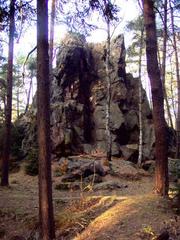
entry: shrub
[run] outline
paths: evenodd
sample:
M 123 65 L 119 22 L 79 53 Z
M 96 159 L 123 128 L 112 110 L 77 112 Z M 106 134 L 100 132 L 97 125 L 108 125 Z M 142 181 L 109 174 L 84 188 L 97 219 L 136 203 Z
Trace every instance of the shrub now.
M 29 152 L 27 156 L 27 165 L 25 166 L 25 170 L 26 174 L 30 175 L 31 176 L 36 176 L 38 173 L 38 149 L 39 148 L 36 147 L 32 148 Z
M 12 124 L 11 129 L 11 141 L 10 158 L 10 170 L 13 171 L 19 169 L 19 164 L 23 157 L 23 153 L 21 148 L 23 137 L 24 139 L 24 131 L 23 127 L 20 126 L 16 124 Z M 2 157 L 3 150 L 4 138 L 4 126 L 2 123 L 0 126 L 0 157 Z

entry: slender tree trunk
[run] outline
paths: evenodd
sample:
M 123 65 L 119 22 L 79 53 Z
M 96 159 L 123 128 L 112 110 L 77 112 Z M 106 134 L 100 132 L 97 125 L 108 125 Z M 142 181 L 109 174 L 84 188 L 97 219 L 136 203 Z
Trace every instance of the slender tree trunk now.
M 20 80 L 18 76 L 17 81 L 17 85 L 16 100 L 16 109 L 17 119 L 19 119 L 20 111 L 20 107 L 19 109 L 20 105 L 20 98 L 19 100 L 20 92 Z
M 160 71 L 161 73 L 161 60 L 159 46 L 157 42 L 157 52 L 158 62 Z
M 167 36 L 168 38 L 167 31 L 167 0 L 164 0 L 164 19 L 163 26 L 164 26 L 163 33 L 163 49 L 162 66 L 161 71 L 162 81 L 164 97 L 167 109 L 168 120 L 169 118 L 171 128 L 173 129 L 173 123 L 169 105 L 167 93 L 165 85 L 166 80 L 165 75 L 166 77 L 166 61 L 167 45 Z
M 53 56 L 54 42 L 54 32 L 55 16 L 56 0 L 52 0 L 51 8 L 51 12 L 50 27 L 50 33 L 49 48 L 49 57 L 50 73 L 50 81 L 54 80 L 52 78 L 53 60 Z
M 34 93 L 33 82 L 32 83 L 31 89 L 31 93 L 32 103 L 33 101 Z
M 153 107 L 152 98 L 151 85 L 149 78 L 147 82 L 148 88 L 149 92 L 148 90 L 149 94 L 149 99 L 150 106 L 151 110 Z M 147 60 L 146 59 L 146 61 L 147 61 Z
M 173 73 L 173 69 L 172 64 L 173 66 L 172 61 L 172 59 L 170 59 L 171 71 L 171 86 L 170 84 L 171 88 L 171 93 L 172 103 L 172 107 L 174 115 L 174 119 L 176 119 L 177 115 L 176 117 L 176 109 L 175 104 L 176 106 L 175 102 L 175 98 L 173 86 L 173 80 L 174 82 Z
M 45 240 L 51 240 L 55 239 L 54 218 L 53 214 L 52 193 L 52 183 L 51 170 L 50 147 L 50 108 L 49 85 L 49 67 L 48 44 L 48 0 L 37 0 L 37 103 L 38 111 L 37 115 L 38 123 L 38 131 L 39 161 L 39 209 L 40 231 L 40 239 Z
M 30 83 L 27 95 L 27 100 L 26 107 L 24 113 L 25 114 L 26 114 L 29 108 L 29 105 L 31 92 L 33 81 L 33 74 L 31 70 L 31 76 Z
M 16 98 L 17 104 L 17 119 L 19 119 L 20 112 L 19 111 L 19 85 L 18 87 L 16 95 L 17 93 L 17 100 Z
M 111 86 L 110 69 L 110 22 L 108 18 L 107 20 L 107 38 L 106 47 L 107 51 L 106 58 L 106 72 L 107 90 L 107 94 L 106 111 L 106 128 L 107 146 L 107 161 L 110 162 L 111 160 L 111 154 L 112 142 L 111 138 L 110 123 L 110 113 L 111 95 Z
M 166 196 L 168 193 L 169 184 L 168 175 L 168 168 L 167 145 L 167 138 L 166 125 L 164 115 L 164 104 L 163 91 L 162 84 L 160 76 L 160 70 L 158 65 L 157 54 L 157 42 L 156 29 L 154 7 L 154 0 L 143 0 L 143 5 L 144 19 L 146 34 L 146 44 L 147 66 L 148 74 L 150 79 L 151 85 L 152 98 L 153 106 L 153 115 L 155 134 L 156 141 L 155 144 L 155 155 L 156 159 L 155 178 L 155 191 L 161 195 Z
M 5 128 L 4 145 L 2 163 L 2 172 L 1 185 L 4 186 L 8 186 L 9 182 L 8 177 L 9 179 L 9 161 L 10 149 L 11 143 L 10 145 L 11 139 L 11 127 L 12 107 L 12 92 L 13 72 L 13 65 L 14 45 L 14 39 L 15 25 L 15 21 L 14 17 L 15 13 L 15 0 L 11 0 L 10 5 L 10 17 L 9 36 L 9 43 L 8 62 L 7 81 L 7 96 L 6 100 L 5 117 Z
M 177 104 L 178 108 L 177 110 L 176 127 L 176 158 L 180 158 L 180 82 L 179 65 L 178 53 L 176 39 L 176 35 L 174 27 L 174 16 L 173 9 L 171 5 L 171 1 L 169 1 L 170 10 L 171 14 L 171 22 L 173 37 L 173 45 L 175 53 L 176 69 L 177 86 L 178 94 L 178 99 Z
M 144 32 L 144 28 L 142 25 L 141 34 L 140 44 L 139 55 L 139 87 L 138 85 L 139 91 L 139 150 L 138 161 L 138 165 L 140 168 L 142 161 L 142 152 L 143 148 L 142 150 L 143 142 L 143 128 L 142 124 L 143 126 L 142 117 L 142 89 L 141 76 L 141 72 L 142 56 L 143 44 Z

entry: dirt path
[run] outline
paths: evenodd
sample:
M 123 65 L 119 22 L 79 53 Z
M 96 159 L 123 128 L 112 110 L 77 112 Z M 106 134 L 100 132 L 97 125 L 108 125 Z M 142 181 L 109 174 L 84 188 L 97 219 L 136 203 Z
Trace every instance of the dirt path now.
M 112 239 L 116 240 L 141 239 L 141 232 L 142 234 L 149 230 L 150 235 L 154 236 L 153 232 L 159 231 L 163 227 L 163 223 L 167 219 L 167 213 L 163 213 L 162 207 L 158 207 L 158 199 L 152 194 L 144 194 L 139 196 L 133 196 L 119 197 L 116 204 L 99 216 L 93 221 L 89 225 L 80 235 L 75 238 L 75 240 L 90 240 L 97 239 L 95 240 Z
M 110 190 L 85 192 L 75 191 L 59 191 L 55 189 L 53 194 L 54 198 L 56 225 L 56 231 L 57 239 L 62 240 L 115 240 L 126 240 L 131 239 L 135 240 L 146 239 L 155 239 L 155 237 L 161 230 L 170 226 L 172 234 L 174 234 L 172 227 L 180 223 L 179 218 L 173 214 L 168 205 L 168 202 L 163 200 L 152 193 L 153 185 L 153 179 L 150 177 L 144 177 L 140 180 L 136 181 L 129 181 L 125 179 L 119 179 L 119 182 L 128 186 L 126 188 Z M 14 236 L 22 236 L 27 240 L 37 224 L 38 218 L 38 200 L 37 177 L 29 177 L 22 172 L 10 175 L 10 188 L 0 188 L 0 239 L 9 240 Z M 57 183 L 57 177 L 54 181 L 54 185 Z M 180 239 L 177 235 L 175 239 Z

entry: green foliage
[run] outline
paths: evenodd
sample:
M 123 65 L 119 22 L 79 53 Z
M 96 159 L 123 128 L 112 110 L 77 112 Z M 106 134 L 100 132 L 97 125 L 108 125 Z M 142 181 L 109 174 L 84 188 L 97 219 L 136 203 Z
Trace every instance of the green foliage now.
M 139 49 L 140 42 L 136 41 L 137 42 L 133 42 L 127 49 L 127 51 L 126 51 L 128 56 L 132 58 L 133 57 L 138 57 L 139 55 L 138 49 Z
M 24 89 L 23 90 L 24 86 L 22 79 L 21 66 L 20 64 L 14 64 L 13 69 L 13 87 L 12 106 L 12 120 L 15 120 L 18 116 L 19 118 L 20 113 L 24 112 L 24 95 L 25 90 Z M 5 115 L 4 111 L 6 99 L 6 95 L 7 79 L 7 69 L 8 63 L 7 65 L 7 60 L 6 58 L 2 64 L 0 64 L 0 121 L 1 123 L 4 122 Z M 17 113 L 18 111 L 18 115 Z
M 16 124 L 12 124 L 11 129 L 11 141 L 10 158 L 10 167 L 9 165 L 10 171 L 17 171 L 19 168 L 20 163 L 23 157 L 23 153 L 21 148 L 23 137 L 24 139 L 24 129 Z M 4 126 L 2 123 L 0 126 L 0 158 L 2 158 L 4 141 Z
M 60 169 L 56 168 L 58 169 L 55 169 L 54 174 L 55 177 L 59 177 L 63 175 Z
M 106 20 L 108 19 L 109 21 L 113 21 L 113 20 L 117 21 L 119 20 L 118 17 L 119 8 L 112 2 L 114 1 L 103 1 L 95 0 L 91 0 L 89 1 L 90 7 L 94 10 L 98 10 Z
M 33 21 L 31 20 L 34 18 L 36 11 L 33 3 L 31 2 L 33 1 L 28 1 L 16 0 L 15 5 L 15 13 L 16 31 L 15 36 L 17 36 L 19 40 L 19 38 L 24 28 L 28 26 L 26 25 L 25 24 L 31 25 Z M 0 30 L 8 31 L 9 17 L 10 17 L 9 12 L 9 4 L 7 0 L 1 0 L 0 3 Z
M 58 21 L 61 22 L 65 23 L 67 27 L 70 32 L 82 32 L 80 33 L 86 36 L 93 30 L 97 28 L 98 27 L 92 24 L 91 25 L 90 17 L 92 12 L 89 4 L 89 1 L 85 0 L 85 1 L 74 0 L 70 1 L 64 0 L 63 1 L 59 1 L 59 3 L 57 3 L 57 7 L 56 12 L 58 17 L 57 18 Z M 71 11 L 68 10 L 71 9 Z
M 0 68 L 0 124 L 2 124 L 4 120 L 4 108 L 6 100 L 6 83 L 7 67 L 7 63 L 6 59 L 4 59 L 1 61 Z
M 174 185 L 170 188 L 170 192 L 172 196 L 172 200 L 173 202 L 172 207 L 176 214 L 180 214 L 180 166 L 179 159 L 176 159 L 172 160 L 172 158 L 169 162 L 170 175 L 173 177 L 174 181 Z
M 0 29 L 3 30 L 5 29 L 3 28 L 6 28 L 8 20 L 8 10 L 7 1 L 3 0 L 1 0 L 0 3 Z
M 180 1 L 178 0 L 174 0 L 174 8 L 178 10 L 180 10 Z
M 33 72 L 36 72 L 37 67 L 36 62 L 36 58 L 34 57 L 30 57 L 27 64 L 27 68 L 29 71 L 35 73 Z M 34 75 L 36 74 L 32 74 Z
M 144 25 L 143 21 L 143 17 L 142 15 L 138 17 L 134 20 L 133 21 L 129 21 L 126 26 L 127 31 L 131 31 L 140 32 Z
M 30 150 L 27 156 L 27 164 L 25 168 L 26 175 L 27 174 L 31 176 L 36 176 L 38 173 L 38 151 L 37 147 L 35 147 L 31 149 L 31 152 Z
M 139 49 L 141 46 L 141 38 L 142 32 L 144 27 L 143 18 L 144 17 L 140 16 L 138 18 L 132 21 L 129 21 L 126 26 L 126 30 L 129 31 L 133 32 L 133 39 L 132 44 L 128 47 L 127 52 L 128 57 L 130 58 L 139 56 Z M 145 41 L 143 41 L 143 46 L 141 47 L 145 48 Z
M 24 137 L 24 128 L 23 128 L 20 126 L 16 124 L 14 124 L 12 128 L 11 135 L 11 152 L 12 156 L 15 156 L 17 160 L 21 160 L 23 156 L 22 149 L 21 150 L 22 141 Z
M 119 10 L 118 6 L 113 2 L 115 1 L 108 0 L 110 1 L 92 0 L 84 0 L 80 1 L 78 0 L 66 1 L 68 0 L 64 0 L 59 3 L 57 3 L 57 9 L 60 13 L 58 17 L 58 21 L 61 22 L 65 23 L 68 28 L 69 32 L 79 32 L 87 37 L 91 31 L 91 30 L 95 30 L 99 27 L 93 23 L 91 18 L 92 18 L 94 12 L 97 12 L 99 16 L 100 15 L 101 15 L 103 20 L 111 22 L 118 22 L 119 20 L 118 16 Z M 71 11 L 68 10 L 71 9 Z

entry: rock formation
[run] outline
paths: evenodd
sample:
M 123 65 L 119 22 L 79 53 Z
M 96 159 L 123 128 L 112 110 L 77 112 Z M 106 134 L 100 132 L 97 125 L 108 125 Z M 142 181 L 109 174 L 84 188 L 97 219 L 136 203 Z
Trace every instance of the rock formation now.
M 68 34 L 62 42 L 57 55 L 57 62 L 51 89 L 51 123 L 52 153 L 53 159 L 59 159 L 63 156 L 94 152 L 103 153 L 106 149 L 105 120 L 106 90 L 105 55 L 105 43 L 99 44 L 88 44 L 83 36 L 76 34 Z M 136 162 L 138 154 L 139 122 L 138 124 L 138 79 L 133 77 L 131 74 L 126 74 L 125 65 L 125 51 L 123 35 L 120 35 L 111 41 L 111 82 L 112 86 L 111 93 L 111 119 L 112 149 L 112 155 L 124 158 Z M 151 159 L 153 156 L 153 151 L 154 137 L 151 112 L 145 91 L 143 90 L 142 108 L 143 110 L 143 159 Z M 32 119 L 36 114 L 35 103 L 27 115 L 26 137 L 23 142 L 24 149 L 34 144 L 36 135 L 36 128 L 32 124 Z

